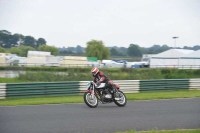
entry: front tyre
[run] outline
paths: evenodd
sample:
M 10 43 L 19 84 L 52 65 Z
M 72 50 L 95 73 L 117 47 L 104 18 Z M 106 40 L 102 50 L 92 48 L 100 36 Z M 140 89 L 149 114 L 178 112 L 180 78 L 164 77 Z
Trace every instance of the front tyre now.
M 94 94 L 93 98 L 91 94 L 92 93 L 86 92 L 84 94 L 84 101 L 88 107 L 89 106 L 91 108 L 96 108 L 98 105 L 98 100 L 96 96 Z
M 115 94 L 115 96 L 114 103 L 120 107 L 124 107 L 126 105 L 127 101 L 126 97 L 124 93 L 122 91 L 118 90 Z

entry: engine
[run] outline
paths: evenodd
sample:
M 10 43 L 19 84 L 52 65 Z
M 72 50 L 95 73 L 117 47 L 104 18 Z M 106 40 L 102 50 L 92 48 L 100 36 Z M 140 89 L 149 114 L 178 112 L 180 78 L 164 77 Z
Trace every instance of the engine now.
M 109 93 L 108 89 L 105 89 L 103 92 L 103 93 L 102 97 L 103 101 L 108 102 L 112 99 L 112 95 Z

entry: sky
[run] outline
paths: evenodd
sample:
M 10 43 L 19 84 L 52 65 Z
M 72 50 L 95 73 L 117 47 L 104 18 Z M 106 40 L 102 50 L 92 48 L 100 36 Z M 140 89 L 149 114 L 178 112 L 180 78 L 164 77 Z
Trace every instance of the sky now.
M 200 0 L 0 0 L 0 30 L 5 30 L 9 31 L 13 34 L 18 33 L 26 36 L 30 35 L 37 39 L 39 38 L 43 38 L 47 41 L 47 45 L 58 47 L 75 47 L 79 45 L 85 48 L 88 41 L 95 40 L 99 40 L 103 41 L 104 45 L 108 47 L 114 46 L 123 47 L 129 47 L 130 44 L 136 44 L 142 47 L 150 47 L 156 44 L 161 45 L 165 44 L 171 47 L 179 47 L 188 46 L 192 47 L 196 45 L 200 45 Z M 173 39 L 174 35 L 178 37 L 177 39 Z

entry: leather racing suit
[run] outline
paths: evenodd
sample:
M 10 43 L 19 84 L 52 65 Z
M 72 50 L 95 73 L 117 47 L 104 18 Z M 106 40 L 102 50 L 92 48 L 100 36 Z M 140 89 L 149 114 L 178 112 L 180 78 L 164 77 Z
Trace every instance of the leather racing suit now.
M 113 90 L 113 87 L 118 87 L 116 86 L 115 85 L 112 80 L 111 80 L 101 71 L 99 71 L 94 77 L 93 75 L 94 79 L 93 77 L 93 82 L 94 82 L 98 85 L 100 85 L 100 83 L 106 83 L 106 87 L 107 87 L 112 90 Z

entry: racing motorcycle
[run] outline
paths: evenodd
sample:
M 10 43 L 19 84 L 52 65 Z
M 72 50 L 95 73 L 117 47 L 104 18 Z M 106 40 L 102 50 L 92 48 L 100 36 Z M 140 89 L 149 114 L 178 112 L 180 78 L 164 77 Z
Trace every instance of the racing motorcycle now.
M 115 84 L 110 84 L 108 85 L 112 85 L 112 90 L 106 83 L 102 83 L 99 85 L 96 84 L 92 81 L 91 81 L 87 83 L 87 92 L 84 93 L 84 101 L 86 105 L 92 108 L 96 108 L 98 105 L 98 103 L 100 103 L 104 104 L 113 102 L 120 107 L 122 107 L 126 105 L 127 101 L 125 94 L 120 90 L 119 89 L 119 85 Z

